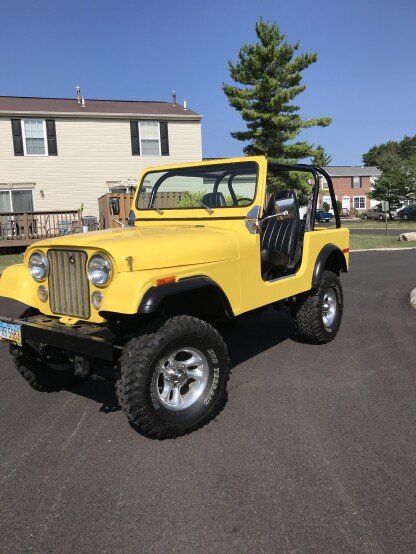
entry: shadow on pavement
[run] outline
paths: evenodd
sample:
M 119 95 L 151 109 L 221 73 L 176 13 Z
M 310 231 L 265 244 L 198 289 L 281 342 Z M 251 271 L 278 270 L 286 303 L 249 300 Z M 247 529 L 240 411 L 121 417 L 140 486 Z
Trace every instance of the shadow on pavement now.
M 293 338 L 294 329 L 293 320 L 289 315 L 270 309 L 240 318 L 234 325 L 219 328 L 230 351 L 232 370 L 237 366 L 288 339 Z M 101 405 L 100 411 L 106 414 L 120 410 L 114 393 L 114 374 L 110 368 L 101 372 L 101 374 L 92 376 L 80 386 L 75 389 L 71 389 L 71 392 L 93 400 Z

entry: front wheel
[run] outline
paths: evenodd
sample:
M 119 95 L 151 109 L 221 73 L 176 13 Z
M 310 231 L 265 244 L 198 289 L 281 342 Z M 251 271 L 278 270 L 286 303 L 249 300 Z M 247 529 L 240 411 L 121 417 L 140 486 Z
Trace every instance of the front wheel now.
M 323 344 L 332 341 L 335 337 L 339 329 L 341 323 L 343 310 L 343 293 L 340 280 L 337 275 L 329 271 L 324 271 L 318 288 L 305 293 L 298 301 L 295 317 L 295 326 L 297 335 L 305 341 L 316 344 Z
M 33 349 L 26 345 L 22 347 L 10 345 L 10 354 L 13 362 L 17 370 L 32 388 L 40 392 L 55 392 L 64 389 L 72 388 L 80 384 L 85 378 L 74 373 L 74 367 L 72 363 L 62 355 L 56 352 L 51 355 L 41 358 Z M 18 319 L 23 319 L 36 315 L 40 312 L 32 308 L 28 308 Z
M 408 219 L 408 215 L 406 214 L 403 215 L 403 220 L 407 221 Z
M 383 219 L 383 215 L 380 215 L 379 218 L 380 221 L 383 221 L 384 217 Z
M 366 220 L 368 219 L 368 216 L 365 214 L 364 213 L 363 219 Z
M 206 322 L 189 316 L 176 316 L 166 321 L 157 332 L 132 339 L 126 345 L 120 360 L 120 375 L 116 385 L 117 397 L 122 408 L 132 425 L 145 435 L 154 438 L 171 438 L 188 433 L 208 423 L 221 409 L 224 404 L 229 373 L 229 358 L 226 345 L 217 331 Z
M 32 388 L 40 392 L 55 392 L 60 390 L 73 388 L 80 384 L 85 378 L 75 374 L 73 365 L 67 360 L 58 359 L 58 363 L 50 364 L 38 356 L 37 353 L 28 347 L 22 347 L 10 346 L 10 353 L 16 368 L 22 376 Z

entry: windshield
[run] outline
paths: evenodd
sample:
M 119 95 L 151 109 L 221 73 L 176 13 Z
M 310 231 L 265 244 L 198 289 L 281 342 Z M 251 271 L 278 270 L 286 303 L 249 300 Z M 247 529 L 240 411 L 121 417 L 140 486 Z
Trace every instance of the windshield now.
M 229 208 L 247 206 L 253 202 L 256 190 L 258 165 L 254 162 L 242 162 L 238 163 L 209 165 L 175 169 L 164 171 L 150 172 L 144 175 L 136 201 L 136 208 L 140 210 L 191 209 L 200 208 L 200 209 Z

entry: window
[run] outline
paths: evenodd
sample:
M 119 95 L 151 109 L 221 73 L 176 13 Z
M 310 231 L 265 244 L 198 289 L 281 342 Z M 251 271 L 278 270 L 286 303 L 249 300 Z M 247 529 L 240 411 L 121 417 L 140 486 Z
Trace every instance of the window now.
M 199 209 L 206 212 L 207 208 L 232 208 L 243 207 L 251 205 L 255 197 L 257 181 L 257 164 L 253 162 L 239 162 L 241 163 L 215 164 L 145 173 L 140 185 L 140 189 L 136 202 L 136 207 L 141 210 L 163 209 Z
M 142 121 L 134 120 L 130 122 L 130 128 L 132 155 L 153 156 L 169 156 L 169 144 L 168 121 Z
M 331 197 L 329 196 L 323 196 L 322 199 L 322 207 L 324 203 L 327 203 L 330 207 L 331 209 L 332 204 Z
M 141 146 L 141 152 L 143 156 L 160 156 L 160 136 L 159 123 L 151 121 L 140 121 L 139 123 L 140 129 L 139 133 Z
M 326 189 L 330 188 L 328 186 L 328 184 L 325 178 L 322 178 L 322 189 Z
M 17 189 L 15 190 L 0 190 L 0 213 L 21 212 L 30 212 L 34 210 L 33 197 L 32 190 L 27 190 Z
M 355 209 L 365 209 L 366 205 L 366 197 L 364 196 L 357 196 L 353 198 L 353 205 Z
M 24 150 L 24 154 L 28 156 L 43 156 L 48 155 L 47 149 L 46 132 L 46 126 L 44 120 L 26 119 L 22 121 L 22 130 Z
M 361 177 L 359 176 L 355 176 L 357 177 L 352 177 L 352 187 L 353 189 L 360 188 L 362 187 L 361 182 Z
M 58 156 L 57 145 L 55 120 L 51 119 L 44 120 L 42 119 L 18 119 L 11 119 L 13 147 L 15 156 Z

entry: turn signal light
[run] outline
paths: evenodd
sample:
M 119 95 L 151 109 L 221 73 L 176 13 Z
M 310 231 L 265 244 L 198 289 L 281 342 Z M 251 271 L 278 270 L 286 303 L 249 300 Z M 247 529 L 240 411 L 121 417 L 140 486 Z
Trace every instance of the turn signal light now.
M 174 276 L 170 276 L 168 277 L 162 278 L 157 280 L 156 282 L 157 286 L 165 285 L 166 284 L 173 283 L 176 281 L 176 277 Z
M 44 286 L 39 286 L 37 292 L 38 297 L 41 302 L 45 302 L 48 300 L 49 292 L 48 294 L 48 289 Z

